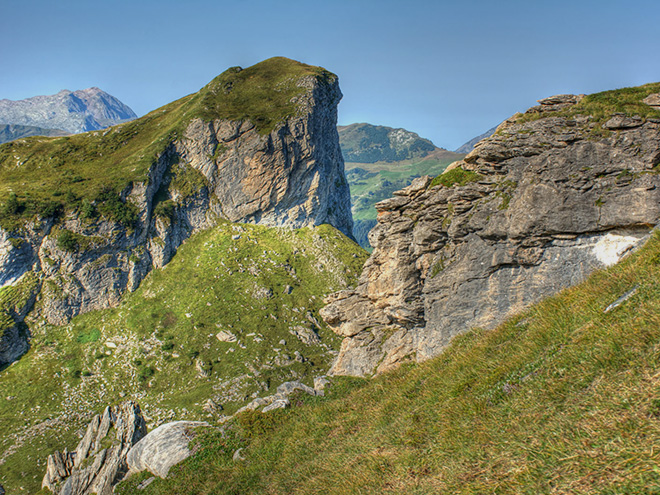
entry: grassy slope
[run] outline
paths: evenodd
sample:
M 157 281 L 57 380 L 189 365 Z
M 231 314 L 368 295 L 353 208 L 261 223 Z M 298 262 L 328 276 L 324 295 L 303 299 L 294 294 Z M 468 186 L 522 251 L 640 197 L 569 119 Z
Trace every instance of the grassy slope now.
M 31 325 L 33 333 L 30 352 L 0 374 L 0 460 L 0 481 L 10 493 L 36 492 L 44 475 L 46 456 L 56 450 L 76 447 L 78 429 L 84 426 L 93 412 L 99 412 L 105 405 L 130 398 L 138 401 L 151 421 L 198 418 L 213 421 L 202 408 L 208 397 L 216 397 L 230 414 L 256 392 L 265 396 L 283 381 L 298 378 L 307 383 L 327 370 L 340 339 L 323 325 L 317 329 L 321 338 L 321 346 L 308 346 L 290 333 L 290 327 L 316 328 L 308 314 L 317 319 L 323 295 L 355 282 L 366 256 L 363 250 L 329 225 L 295 231 L 227 223 L 197 234 L 184 243 L 167 267 L 150 273 L 135 293 L 127 294 L 118 308 L 91 312 L 74 318 L 70 324 L 62 327 Z M 221 330 L 232 332 L 239 340 L 233 343 L 221 342 L 214 335 Z M 305 363 L 294 360 L 296 350 L 306 358 Z M 270 289 L 274 296 L 258 298 Z M 283 292 L 287 285 L 292 287 L 290 295 Z M 209 376 L 201 376 L 198 366 Z
M 406 366 L 373 380 L 338 378 L 326 398 L 302 398 L 298 407 L 265 415 L 254 414 L 244 417 L 226 439 L 211 433 L 201 440 L 202 450 L 173 470 L 167 480 L 156 480 L 142 494 L 223 494 L 418 493 L 579 494 L 660 493 L 660 301 L 660 236 L 656 235 L 644 248 L 615 267 L 594 274 L 583 284 L 554 296 L 490 332 L 475 330 L 456 338 L 442 355 L 423 364 Z M 637 285 L 639 290 L 618 308 L 604 314 L 605 307 Z M 243 445 L 246 462 L 232 462 L 232 452 Z M 125 483 L 125 493 L 131 493 L 140 476 Z
M 85 202 L 96 201 L 101 192 L 109 189 L 117 193 L 134 181 L 146 181 L 149 167 L 174 139 L 181 134 L 190 120 L 199 117 L 207 121 L 218 119 L 251 120 L 260 132 L 268 133 L 279 123 L 297 111 L 291 100 L 305 90 L 295 85 L 302 76 L 313 76 L 322 81 L 329 81 L 336 77 L 325 70 L 277 56 L 240 71 L 236 68 L 230 68 L 198 92 L 171 103 L 139 119 L 104 130 L 58 138 L 33 137 L 0 145 L 0 226 L 11 230 L 37 215 L 50 216 L 54 210 L 80 210 Z M 6 206 L 12 192 L 17 196 L 18 208 L 14 206 L 8 210 Z

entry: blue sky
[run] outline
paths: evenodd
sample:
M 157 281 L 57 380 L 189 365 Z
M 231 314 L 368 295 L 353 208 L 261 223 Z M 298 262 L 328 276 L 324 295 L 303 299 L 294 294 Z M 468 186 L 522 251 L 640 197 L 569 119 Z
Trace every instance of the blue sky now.
M 487 1 L 292 0 L 282 1 L 253 0 L 215 1 L 126 0 L 85 1 L 0 0 L 0 98 L 14 99 L 97 86 L 119 98 L 140 115 L 197 90 L 229 66 L 248 66 L 272 56 L 284 56 L 324 67 L 339 75 L 344 98 L 339 108 L 339 123 L 365 122 L 406 128 L 433 140 L 435 144 L 452 150 L 518 111 L 523 111 L 540 98 L 559 93 L 588 93 L 660 80 L 660 38 L 657 26 L 660 4 L 657 0 Z

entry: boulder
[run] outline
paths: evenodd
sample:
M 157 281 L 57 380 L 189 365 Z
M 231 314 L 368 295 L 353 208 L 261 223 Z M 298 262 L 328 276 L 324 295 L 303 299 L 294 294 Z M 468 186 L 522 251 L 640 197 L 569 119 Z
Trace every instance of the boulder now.
M 187 421 L 177 421 L 162 425 L 148 434 L 130 449 L 126 459 L 130 472 L 138 472 L 146 470 L 159 477 L 166 478 L 171 467 L 181 462 L 192 454 L 189 444 L 195 434 L 195 430 L 200 427 L 209 426 L 207 422 Z

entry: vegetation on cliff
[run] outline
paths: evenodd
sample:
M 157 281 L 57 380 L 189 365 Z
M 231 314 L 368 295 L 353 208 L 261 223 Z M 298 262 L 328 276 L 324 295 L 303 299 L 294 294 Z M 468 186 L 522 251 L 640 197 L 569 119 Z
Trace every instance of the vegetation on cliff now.
M 195 118 L 211 121 L 217 119 L 250 120 L 261 133 L 267 133 L 298 111 L 297 99 L 305 90 L 300 80 L 309 76 L 325 82 L 332 82 L 336 77 L 324 69 L 307 65 L 278 56 L 245 69 L 230 68 L 199 91 L 160 108 L 139 119 L 104 130 L 57 138 L 33 137 L 4 144 L 0 148 L 0 227 L 10 231 L 18 228 L 29 219 L 55 217 L 67 212 L 79 212 L 88 204 L 97 204 L 100 196 L 111 191 L 116 197 L 130 185 L 137 182 L 148 183 L 150 168 L 175 140 L 180 137 L 189 122 Z
M 409 364 L 376 379 L 336 378 L 325 397 L 301 397 L 293 409 L 239 416 L 229 434 L 211 433 L 198 440 L 199 452 L 173 469 L 166 480 L 157 479 L 144 490 L 144 494 L 299 493 L 567 493 L 656 493 L 660 486 L 660 452 L 653 448 L 660 440 L 660 399 L 658 392 L 660 369 L 660 237 L 656 233 L 644 248 L 617 265 L 592 275 L 585 283 L 554 296 L 511 319 L 493 331 L 475 330 L 455 338 L 442 355 L 422 364 Z M 144 473 L 119 485 L 120 493 L 133 493 L 136 485 L 150 475 Z M 245 461 L 232 460 L 233 452 L 241 446 Z M 627 292 L 630 297 L 613 308 L 609 306 Z

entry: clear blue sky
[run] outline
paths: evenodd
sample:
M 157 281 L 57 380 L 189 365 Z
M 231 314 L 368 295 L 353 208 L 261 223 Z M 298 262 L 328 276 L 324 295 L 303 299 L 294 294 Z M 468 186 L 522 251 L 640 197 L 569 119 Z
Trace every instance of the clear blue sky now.
M 552 1 L 524 0 L 400 1 L 378 0 L 233 0 L 187 0 L 102 0 L 0 0 L 0 98 L 21 99 L 39 94 L 97 86 L 119 98 L 140 115 L 197 90 L 229 66 L 248 66 L 272 56 L 284 56 L 326 68 L 339 75 L 344 98 L 339 108 L 339 123 L 365 122 L 406 128 L 433 140 L 436 145 L 452 149 L 518 111 L 525 110 L 539 98 L 560 93 L 588 93 L 660 80 L 660 0 L 592 0 Z

